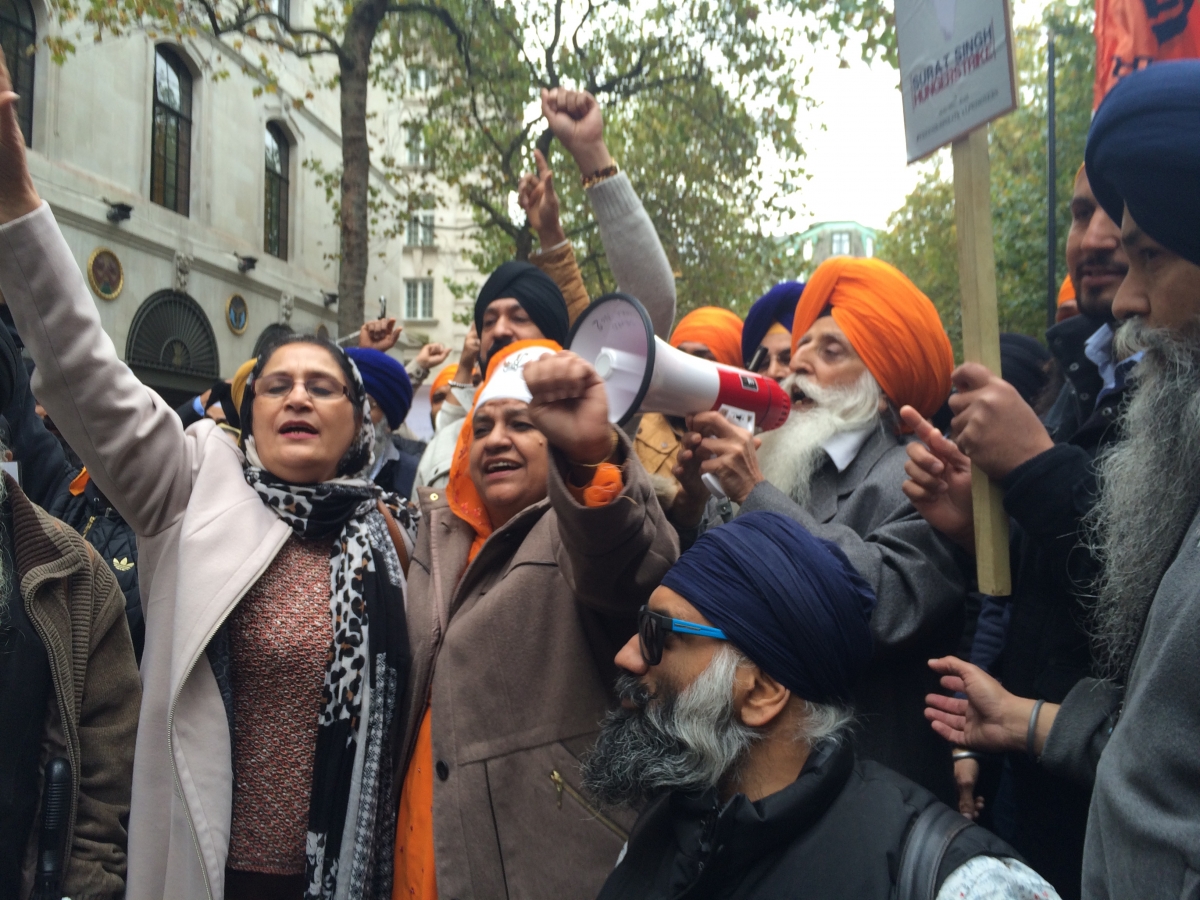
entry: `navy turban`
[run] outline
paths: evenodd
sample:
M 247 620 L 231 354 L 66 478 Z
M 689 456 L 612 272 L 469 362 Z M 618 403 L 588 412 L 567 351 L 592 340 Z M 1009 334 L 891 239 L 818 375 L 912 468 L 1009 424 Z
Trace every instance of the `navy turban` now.
M 877 598 L 837 545 L 815 537 L 796 521 L 774 512 L 749 512 L 703 534 L 666 574 L 661 584 L 683 596 L 715 626 L 723 630 L 733 644 L 763 670 L 801 698 L 815 703 L 848 702 L 852 686 L 866 670 L 873 652 L 869 620 Z
M 352 347 L 344 351 L 353 360 L 361 375 L 366 393 L 375 400 L 386 416 L 390 428 L 394 430 L 405 420 L 412 403 L 413 388 L 405 368 L 398 360 L 376 349 Z
M 570 328 L 566 303 L 561 290 L 551 278 L 535 266 L 526 262 L 513 260 L 503 264 L 492 273 L 483 286 L 475 304 L 474 317 L 477 333 L 482 337 L 484 312 L 493 301 L 503 298 L 513 298 L 517 300 L 546 339 L 565 345 Z
M 772 288 L 752 305 L 745 319 L 742 334 L 742 348 L 743 364 L 748 365 L 773 323 L 777 323 L 790 332 L 793 324 L 797 304 L 805 285 L 801 282 L 788 281 L 778 284 Z
M 1124 205 L 1136 222 L 1151 238 L 1193 263 L 1200 266 L 1200 59 L 1157 62 L 1121 79 L 1102 102 L 1090 127 L 1085 156 L 1088 180 L 1099 203 L 1116 223 L 1121 224 Z

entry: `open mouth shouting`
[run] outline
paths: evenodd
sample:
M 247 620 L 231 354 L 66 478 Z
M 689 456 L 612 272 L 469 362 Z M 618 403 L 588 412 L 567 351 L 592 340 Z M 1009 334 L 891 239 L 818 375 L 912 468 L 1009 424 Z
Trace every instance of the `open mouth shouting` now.
M 518 460 L 503 457 L 486 461 L 482 467 L 484 478 L 489 481 L 496 481 L 501 480 L 522 469 L 524 465 Z
M 312 424 L 303 420 L 288 420 L 281 425 L 279 429 L 279 433 L 283 438 L 291 440 L 304 440 L 313 439 L 319 437 L 319 430 Z

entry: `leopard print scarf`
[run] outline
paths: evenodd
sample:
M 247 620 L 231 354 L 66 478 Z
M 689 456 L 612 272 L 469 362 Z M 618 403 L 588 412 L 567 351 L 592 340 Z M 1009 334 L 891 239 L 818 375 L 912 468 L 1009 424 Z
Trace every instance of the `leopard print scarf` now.
M 390 898 L 396 814 L 390 803 L 393 765 L 392 727 L 409 662 L 403 573 L 384 518 L 376 504 L 382 499 L 411 542 L 415 539 L 417 511 L 364 478 L 361 472 L 320 484 L 299 486 L 283 483 L 262 468 L 250 438 L 247 443 L 245 477 L 266 505 L 303 538 L 330 538 L 330 611 L 333 635 L 322 693 L 306 846 L 306 900 L 339 900 L 343 898 Z

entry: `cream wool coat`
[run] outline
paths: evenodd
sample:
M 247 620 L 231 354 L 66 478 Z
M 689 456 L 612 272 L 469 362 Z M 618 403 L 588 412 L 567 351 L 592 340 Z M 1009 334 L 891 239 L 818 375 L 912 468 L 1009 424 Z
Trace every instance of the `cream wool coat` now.
M 120 361 L 110 338 L 104 333 L 91 295 L 46 203 L 40 209 L 0 228 L 0 286 L 21 335 L 37 366 L 32 385 L 38 398 L 105 494 L 137 533 L 147 640 L 141 668 L 143 695 L 136 745 L 129 830 L 127 900 L 221 900 L 232 806 L 231 742 L 226 713 L 204 649 L 215 632 L 270 564 L 292 530 L 268 509 L 243 478 L 241 451 L 209 420 L 183 430 L 175 412 Z

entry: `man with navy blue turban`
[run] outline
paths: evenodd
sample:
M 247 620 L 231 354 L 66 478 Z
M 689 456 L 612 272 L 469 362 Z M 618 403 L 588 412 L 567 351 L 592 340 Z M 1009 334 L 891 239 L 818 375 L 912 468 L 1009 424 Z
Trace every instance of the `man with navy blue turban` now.
M 1027 754 L 1038 767 L 1093 790 L 1083 851 L 1082 896 L 1091 900 L 1200 898 L 1200 581 L 1200 60 L 1157 62 L 1120 80 L 1101 104 L 1093 120 L 1086 149 L 1087 176 L 1097 200 L 1120 227 L 1129 269 L 1113 299 L 1112 314 L 1121 323 L 1112 343 L 1118 359 L 1141 353 L 1115 428 L 1123 437 L 1096 460 L 1097 490 L 1081 483 L 1097 499 L 1087 515 L 1088 540 L 1103 567 L 1099 579 L 1082 572 L 1091 588 L 1088 629 L 1097 653 L 1097 678 L 1082 678 L 1058 703 L 1017 696 L 976 668 L 952 657 L 931 663 L 955 698 L 930 695 L 927 716 L 940 735 L 972 749 Z
M 377 349 L 368 347 L 353 347 L 345 350 L 360 372 L 367 393 L 375 438 L 371 479 L 386 490 L 406 498 L 411 496 L 417 468 L 425 446 L 422 442 L 392 434 L 404 421 L 412 404 L 413 386 L 404 366 L 400 361 Z
M 788 376 L 791 353 L 791 328 L 795 315 L 795 310 L 805 285 L 801 282 L 788 281 L 777 284 L 752 305 L 746 317 L 742 332 L 742 352 L 744 366 L 777 381 L 781 381 Z
M 645 805 L 619 861 L 600 894 L 600 900 L 667 900 L 679 897 L 751 900 L 782 898 L 889 900 L 893 897 L 1056 897 L 1052 888 L 1021 862 L 1004 842 L 969 822 L 913 782 L 876 763 L 856 761 L 849 734 L 853 716 L 848 700 L 873 656 L 869 621 L 876 599 L 870 587 L 836 545 L 813 536 L 795 520 L 772 512 L 751 512 L 706 533 L 674 565 L 639 613 L 638 632 L 618 653 L 620 709 L 610 714 L 583 768 L 583 785 L 602 806 Z

